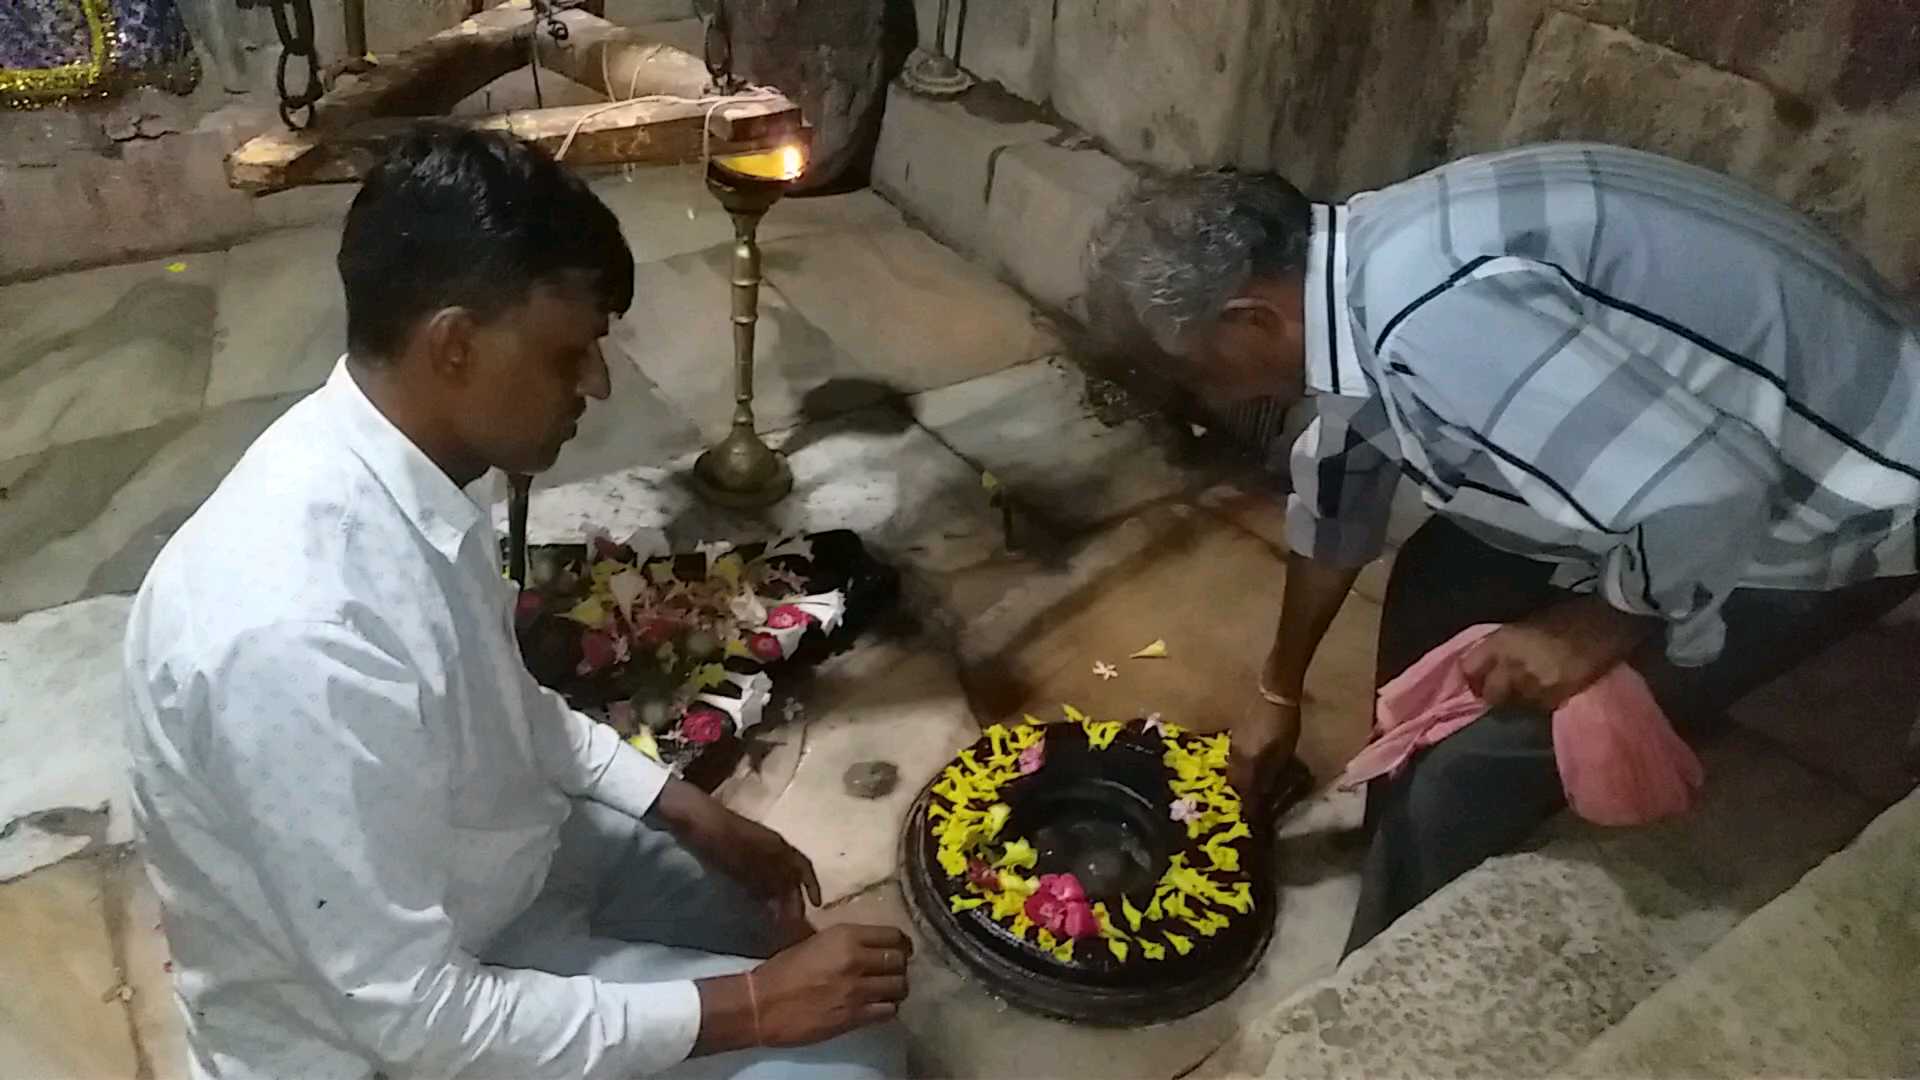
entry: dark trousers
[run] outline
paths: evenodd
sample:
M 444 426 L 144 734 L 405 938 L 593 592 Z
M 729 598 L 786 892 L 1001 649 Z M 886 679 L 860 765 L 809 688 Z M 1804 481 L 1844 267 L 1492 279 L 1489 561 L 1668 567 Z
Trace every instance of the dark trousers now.
M 1553 752 L 1549 718 L 1525 708 L 1501 708 L 1415 756 L 1403 774 L 1369 784 L 1366 819 L 1371 845 L 1364 862 L 1361 895 L 1345 952 L 1352 953 L 1421 901 L 1487 858 L 1511 850 L 1565 804 Z M 1691 740 L 1710 733 L 1738 699 L 1846 636 L 1884 616 L 1920 586 L 1920 577 L 1877 579 L 1831 592 L 1739 590 L 1725 603 L 1726 645 L 1720 659 L 1699 668 L 1677 668 L 1665 659 L 1661 637 L 1650 640 L 1631 660 L 1678 731 Z M 1431 650 L 1473 624 L 1513 622 L 1568 596 L 1548 583 L 1553 565 L 1498 551 L 1440 517 L 1424 525 L 1402 549 L 1389 582 L 1380 628 L 1376 684 L 1383 685 Z

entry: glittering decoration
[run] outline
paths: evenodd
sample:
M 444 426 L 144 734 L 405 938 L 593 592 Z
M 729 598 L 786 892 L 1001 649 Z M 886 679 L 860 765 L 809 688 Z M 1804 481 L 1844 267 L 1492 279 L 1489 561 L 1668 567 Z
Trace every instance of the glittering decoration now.
M 0 106 L 26 108 L 63 104 L 72 99 L 113 94 L 135 86 L 150 85 L 180 93 L 190 91 L 198 77 L 197 61 L 175 0 L 5 0 L 0 3 Z

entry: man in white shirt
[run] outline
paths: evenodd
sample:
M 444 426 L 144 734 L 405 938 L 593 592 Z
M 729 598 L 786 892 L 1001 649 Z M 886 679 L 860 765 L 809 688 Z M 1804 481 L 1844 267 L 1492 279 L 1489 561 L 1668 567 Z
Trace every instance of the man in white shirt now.
M 537 686 L 520 660 L 512 632 L 512 601 L 488 515 L 461 491 L 491 468 L 531 473 L 551 466 L 590 398 L 605 399 L 609 376 L 597 342 L 632 298 L 634 265 L 615 218 L 580 180 L 510 136 L 439 132 L 414 137 L 370 176 L 348 215 L 340 256 L 351 350 L 326 384 L 266 431 L 156 562 L 135 603 L 126 643 L 137 820 L 170 940 L 196 1075 L 228 1077 L 569 1076 L 875 1077 L 902 1073 L 903 1046 L 891 1018 L 905 994 L 909 939 L 892 927 L 807 927 L 803 904 L 820 899 L 809 861 L 772 831 L 732 813 Z

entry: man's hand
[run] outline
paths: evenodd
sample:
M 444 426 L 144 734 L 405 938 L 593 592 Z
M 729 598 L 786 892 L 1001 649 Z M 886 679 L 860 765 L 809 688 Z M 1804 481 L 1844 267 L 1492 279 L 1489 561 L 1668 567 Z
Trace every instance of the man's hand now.
M 1461 670 L 1472 690 L 1490 706 L 1514 703 L 1551 711 L 1587 687 L 1627 657 L 1658 625 L 1657 621 L 1621 612 L 1592 595 L 1561 602 L 1523 620 L 1505 625 L 1471 648 L 1461 660 Z
M 1279 705 L 1256 699 L 1252 713 L 1230 730 L 1231 750 L 1227 772 L 1229 781 L 1245 802 L 1253 806 L 1263 806 L 1276 777 L 1292 756 L 1297 744 L 1301 721 L 1300 705 Z
M 693 1055 L 702 1056 L 756 1046 L 800 1046 L 822 1041 L 859 1027 L 893 1018 L 908 992 L 906 970 L 913 950 L 911 940 L 896 928 L 847 924 L 829 928 L 776 954 L 749 974 L 700 979 L 695 983 L 701 1002 L 701 1024 Z
M 690 785 L 674 779 L 662 793 L 658 808 L 675 832 L 694 852 L 769 903 L 776 925 L 776 940 L 795 942 L 812 934 L 805 917 L 807 903 L 818 906 L 822 900 L 819 882 L 810 860 L 770 828 L 741 816 Z
M 912 954 L 912 941 L 898 929 L 880 926 L 842 925 L 830 928 L 774 956 L 754 972 L 760 1012 L 760 1042 L 767 1046 L 798 1046 L 814 1043 L 865 1025 L 893 1018 L 908 993 L 907 964 Z

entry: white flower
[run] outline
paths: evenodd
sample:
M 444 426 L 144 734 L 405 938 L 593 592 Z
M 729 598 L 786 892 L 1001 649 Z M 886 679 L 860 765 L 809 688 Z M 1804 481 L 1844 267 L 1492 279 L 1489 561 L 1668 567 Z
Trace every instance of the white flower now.
M 1110 680 L 1118 677 L 1119 673 L 1115 667 L 1104 662 L 1097 662 L 1093 665 L 1092 674 L 1104 680 Z
M 725 540 L 715 540 L 713 541 L 701 541 L 695 545 L 695 550 L 706 558 L 708 565 L 712 563 L 733 550 L 735 546 L 733 542 Z
M 1174 801 L 1170 808 L 1170 815 L 1173 821 L 1185 823 L 1196 819 L 1201 815 L 1197 801 L 1191 798 L 1183 798 Z
M 767 618 L 767 609 L 749 586 L 735 595 L 729 602 L 729 610 L 732 615 L 743 627 L 754 628 L 764 625 Z

